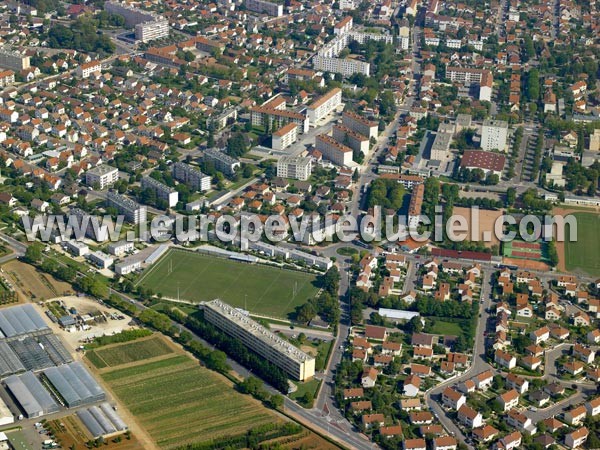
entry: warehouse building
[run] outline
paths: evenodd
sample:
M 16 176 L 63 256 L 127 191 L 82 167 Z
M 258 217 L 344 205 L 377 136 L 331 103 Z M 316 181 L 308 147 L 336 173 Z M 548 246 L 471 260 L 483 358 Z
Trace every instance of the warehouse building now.
M 228 334 L 238 339 L 252 350 L 265 358 L 282 369 L 296 380 L 304 381 L 313 377 L 315 372 L 315 358 L 301 351 L 293 345 L 277 336 L 243 313 L 218 299 L 203 304 L 204 318 Z
M 12 413 L 6 404 L 1 398 L 0 400 L 0 426 L 5 426 L 14 423 L 14 417 Z
M 9 345 L 6 341 L 0 341 L 0 377 L 3 377 L 14 374 L 24 372 L 27 370 L 17 355 Z
M 27 335 L 43 334 L 51 332 L 49 328 L 44 321 L 31 304 L 25 304 L 0 310 L 0 338 L 14 338 Z
M 106 439 L 123 432 L 128 429 L 127 425 L 108 403 L 103 403 L 100 405 L 77 411 L 77 415 L 81 421 L 88 430 L 94 439 L 102 437 Z
M 31 372 L 27 372 L 21 375 L 13 375 L 5 379 L 4 382 L 7 388 L 22 409 L 27 418 L 34 418 L 57 412 L 61 409 L 58 404 L 44 387 L 37 377 Z
M 59 367 L 52 367 L 42 372 L 46 378 L 51 384 L 55 391 L 62 399 L 67 407 L 71 408 L 93 403 L 104 400 L 107 397 L 105 393 L 93 377 L 89 373 L 80 362 L 74 362 L 67 365 L 63 365 Z

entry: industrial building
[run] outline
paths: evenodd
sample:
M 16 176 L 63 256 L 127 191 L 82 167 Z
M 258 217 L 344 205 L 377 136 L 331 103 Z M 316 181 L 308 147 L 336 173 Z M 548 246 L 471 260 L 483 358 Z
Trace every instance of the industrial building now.
M 4 401 L 0 398 L 0 426 L 5 426 L 14 423 L 14 417 L 12 413 Z
M 74 362 L 58 367 L 51 367 L 43 372 L 44 377 L 48 380 L 56 392 L 62 399 L 67 407 L 76 407 L 101 401 L 106 398 L 106 394 L 95 380 L 80 362 Z
M 238 339 L 252 350 L 282 369 L 296 380 L 304 381 L 313 377 L 315 372 L 315 358 L 301 351 L 293 345 L 277 336 L 243 313 L 218 299 L 203 304 L 205 319 L 226 333 Z
M 158 199 L 166 202 L 169 207 L 173 207 L 177 205 L 179 193 L 173 188 L 164 184 L 157 180 L 149 176 L 144 176 L 141 180 L 141 185 L 142 189 L 149 189 L 153 190 L 157 198 Z
M 118 210 L 119 214 L 123 214 L 128 222 L 135 224 L 145 223 L 147 220 L 147 208 L 128 198 L 113 191 L 108 191 L 106 199 L 107 205 L 110 207 L 114 207 Z
M 77 415 L 81 421 L 90 433 L 94 440 L 101 437 L 105 438 L 109 438 L 128 429 L 127 425 L 108 403 L 103 403 L 98 406 L 93 406 L 89 408 L 77 411 Z
M 286 156 L 279 159 L 277 163 L 277 176 L 283 178 L 290 178 L 305 181 L 311 176 L 312 167 L 310 158 Z
M 44 387 L 38 378 L 31 372 L 26 372 L 21 375 L 12 375 L 5 379 L 4 383 L 23 411 L 27 418 L 34 418 L 57 412 L 61 409 L 58 404 Z
M 211 178 L 200 171 L 198 168 L 182 162 L 176 162 L 173 166 L 173 176 L 176 180 L 185 184 L 192 189 L 199 191 L 206 191 L 210 190 L 211 184 Z
M 86 178 L 85 178 L 87 186 L 93 186 L 98 185 L 99 189 L 103 189 L 115 183 L 118 179 L 118 169 L 107 165 L 102 164 L 94 167 L 90 169 L 86 172 Z
M 24 304 L 0 310 L 0 338 L 15 338 L 27 335 L 35 335 L 49 333 L 50 329 L 46 324 L 42 318 L 31 304 Z
M 12 349 L 6 341 L 0 341 L 0 377 L 3 377 L 14 374 L 24 372 L 27 370 L 17 355 Z
M 232 176 L 241 166 L 240 161 L 234 158 L 227 154 L 223 150 L 213 149 L 205 149 L 203 157 L 204 161 L 208 161 L 212 162 L 217 170 L 223 173 L 228 176 Z

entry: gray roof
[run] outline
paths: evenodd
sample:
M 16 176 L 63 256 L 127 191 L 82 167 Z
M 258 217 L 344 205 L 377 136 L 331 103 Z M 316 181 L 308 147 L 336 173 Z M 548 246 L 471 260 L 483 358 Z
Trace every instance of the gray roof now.
M 0 329 L 2 333 L 2 337 L 13 337 L 32 333 L 49 328 L 44 321 L 31 304 L 26 304 L 22 305 L 16 306 L 1 310 L 0 311 Z
M 0 376 L 2 377 L 16 373 L 20 372 L 24 372 L 26 370 L 22 363 L 15 352 L 11 348 L 6 342 L 0 340 Z
M 44 371 L 44 374 L 65 402 L 68 407 L 72 407 L 103 400 L 105 397 L 105 393 L 93 377 L 89 373 L 80 362 L 75 362 L 58 367 L 52 367 Z
M 19 376 L 15 375 L 6 378 L 5 383 L 7 387 L 21 406 L 28 417 L 34 417 L 59 411 L 59 406 L 37 378 L 32 372 L 27 372 Z
M 127 426 L 113 409 L 106 403 L 104 403 L 99 406 L 93 406 L 87 409 L 80 410 L 76 413 L 80 419 L 90 432 L 94 438 L 124 430 L 128 428 Z

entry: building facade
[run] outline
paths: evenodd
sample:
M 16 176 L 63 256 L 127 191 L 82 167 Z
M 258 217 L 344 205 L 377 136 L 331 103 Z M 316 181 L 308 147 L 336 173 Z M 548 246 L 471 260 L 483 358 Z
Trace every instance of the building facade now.
M 211 184 L 211 178 L 207 175 L 203 174 L 198 168 L 181 162 L 176 162 L 173 166 L 173 176 L 176 180 L 185 184 L 191 188 L 198 191 L 206 191 L 210 190 Z
M 118 179 L 118 169 L 107 165 L 100 165 L 91 169 L 86 172 L 86 185 L 91 186 L 98 185 L 101 190 L 115 183 Z
M 147 208 L 128 198 L 113 191 L 109 191 L 106 198 L 107 206 L 114 207 L 119 211 L 119 214 L 123 214 L 128 222 L 135 224 L 145 223 L 147 219 Z
M 144 176 L 141 180 L 141 185 L 142 189 L 152 189 L 155 193 L 157 198 L 167 203 L 168 207 L 173 207 L 177 205 L 178 201 L 178 197 L 179 193 L 175 189 L 160 182 L 149 176 Z
M 309 158 L 287 156 L 279 159 L 277 163 L 277 176 L 283 178 L 290 178 L 305 181 L 310 177 L 312 170 L 311 159 Z
M 203 310 L 205 319 L 226 333 L 238 339 L 252 350 L 282 369 L 296 380 L 303 381 L 313 378 L 315 371 L 315 359 L 274 334 L 237 309 L 217 299 L 203 304 Z

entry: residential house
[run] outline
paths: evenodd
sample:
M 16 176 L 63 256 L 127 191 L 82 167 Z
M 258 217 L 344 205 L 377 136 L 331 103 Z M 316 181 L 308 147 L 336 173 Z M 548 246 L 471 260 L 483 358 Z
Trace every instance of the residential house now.
M 508 411 L 514 408 L 518 405 L 519 401 L 519 393 L 514 389 L 512 389 L 500 395 L 497 399 L 501 406 L 503 411 Z

